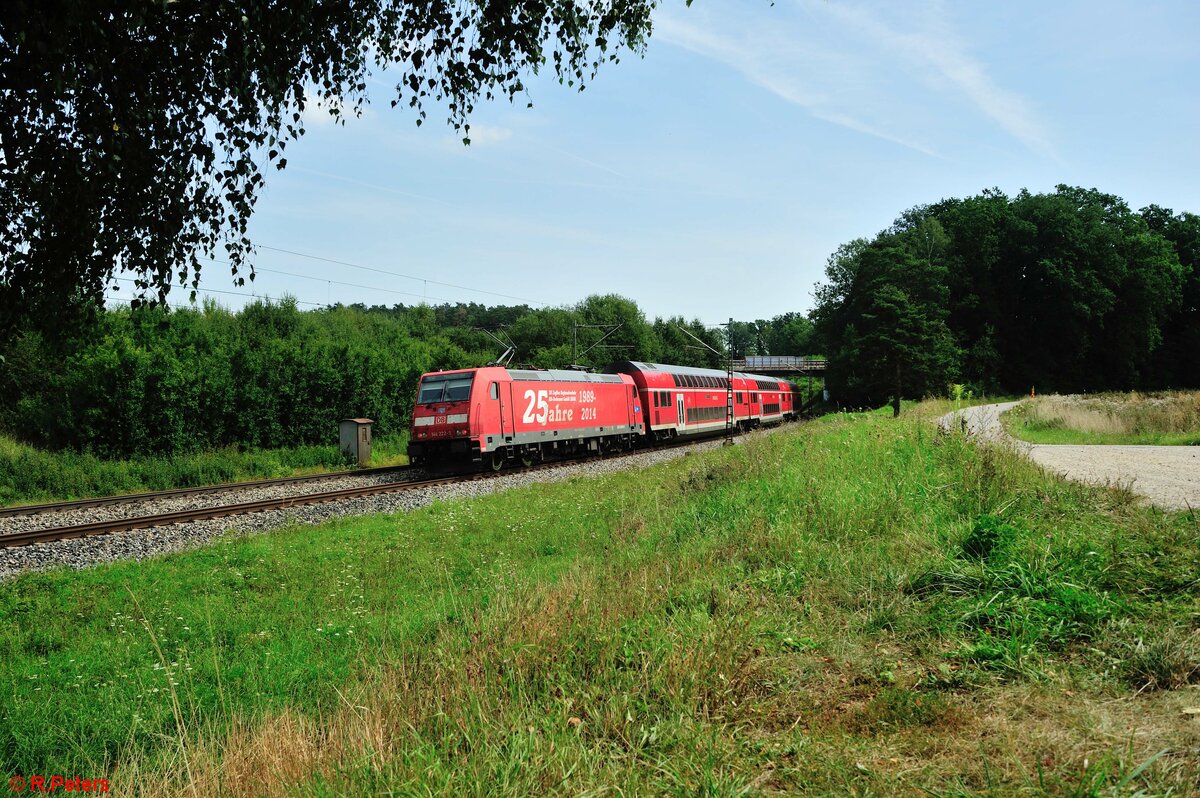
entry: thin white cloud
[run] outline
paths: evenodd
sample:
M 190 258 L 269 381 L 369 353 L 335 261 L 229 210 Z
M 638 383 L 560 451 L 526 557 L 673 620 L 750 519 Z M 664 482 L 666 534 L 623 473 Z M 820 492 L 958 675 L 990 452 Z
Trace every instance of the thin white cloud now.
M 509 128 L 473 123 L 470 126 L 469 135 L 472 146 L 487 146 L 496 144 L 512 139 L 513 131 Z
M 328 127 L 337 124 L 339 118 L 352 120 L 356 118 L 364 119 L 373 117 L 374 113 L 369 106 L 363 104 L 360 108 L 357 116 L 352 108 L 347 107 L 341 103 L 321 99 L 311 87 L 305 87 L 305 105 L 304 122 L 306 126 L 315 127 Z M 340 115 L 336 118 L 331 112 L 336 107 Z
M 904 15 L 913 28 L 906 31 L 882 18 L 889 6 L 866 6 L 833 0 L 797 0 L 795 6 L 805 17 L 798 24 L 785 6 L 731 16 L 694 8 L 683 14 L 662 12 L 656 17 L 655 40 L 664 41 L 730 66 L 753 83 L 822 120 L 935 157 L 941 157 L 924 139 L 939 132 L 914 118 L 910 90 L 914 73 L 940 93 L 959 97 L 1029 149 L 1046 156 L 1056 157 L 1049 133 L 1028 102 L 1018 94 L 999 86 L 948 22 L 949 13 L 936 2 L 923 14 L 907 5 Z
M 788 102 L 806 109 L 816 118 L 935 157 L 941 157 L 931 147 L 903 136 L 885 131 L 855 116 L 845 109 L 837 107 L 836 93 L 820 90 L 804 82 L 803 76 L 807 68 L 797 63 L 797 43 L 770 32 L 745 34 L 740 38 L 718 33 L 664 13 L 656 19 L 654 37 L 730 66 L 752 82 Z M 824 74 L 840 74 L 849 71 L 843 68 L 843 56 L 813 48 L 804 55 L 809 69 Z
M 1056 157 L 1048 133 L 1024 98 L 997 85 L 988 74 L 984 66 L 969 55 L 967 46 L 945 21 L 945 12 L 939 7 L 935 16 L 939 19 L 923 31 L 902 31 L 887 25 L 876 15 L 868 13 L 862 8 L 841 3 L 825 3 L 821 7 L 846 26 L 896 53 L 910 64 L 930 68 L 956 88 L 981 112 L 998 123 L 1004 130 L 1031 149 L 1044 155 Z
M 627 181 L 632 180 L 629 176 L 617 170 L 603 164 L 573 153 L 553 147 L 545 147 L 545 149 L 556 152 L 561 155 L 578 161 L 593 168 L 615 176 Z
M 435 140 L 432 146 L 444 153 L 460 157 L 472 158 L 479 149 L 495 146 L 512 139 L 514 131 L 509 128 L 489 125 L 481 123 L 471 122 L 468 130 L 456 130 Z M 463 138 L 470 138 L 470 146 L 463 143 Z
M 455 204 L 435 197 L 406 191 L 387 186 L 372 183 L 348 177 L 303 167 L 292 167 L 291 171 L 370 189 L 380 192 L 384 192 L 427 202 L 437 203 L 456 208 Z

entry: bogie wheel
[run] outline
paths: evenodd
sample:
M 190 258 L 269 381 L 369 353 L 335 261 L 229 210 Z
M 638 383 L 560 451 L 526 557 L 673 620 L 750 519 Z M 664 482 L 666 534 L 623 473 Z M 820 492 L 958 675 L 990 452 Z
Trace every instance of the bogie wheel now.
M 521 454 L 520 459 L 521 462 L 524 467 L 531 467 L 534 463 L 536 458 L 533 452 L 527 450 Z
M 489 460 L 492 472 L 497 472 L 502 469 L 504 462 L 504 456 L 502 451 L 494 451 Z

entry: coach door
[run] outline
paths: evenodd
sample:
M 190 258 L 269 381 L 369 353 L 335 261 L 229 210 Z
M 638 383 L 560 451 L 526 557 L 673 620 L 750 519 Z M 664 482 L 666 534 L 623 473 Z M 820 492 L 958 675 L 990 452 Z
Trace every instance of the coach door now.
M 685 402 L 684 395 L 681 391 L 676 394 L 677 400 L 678 422 L 679 427 L 681 428 L 685 426 Z
M 500 421 L 500 429 L 501 435 L 508 435 L 507 429 L 505 407 L 502 388 L 498 382 L 491 382 L 489 390 L 489 395 L 491 399 L 496 401 L 498 409 Z

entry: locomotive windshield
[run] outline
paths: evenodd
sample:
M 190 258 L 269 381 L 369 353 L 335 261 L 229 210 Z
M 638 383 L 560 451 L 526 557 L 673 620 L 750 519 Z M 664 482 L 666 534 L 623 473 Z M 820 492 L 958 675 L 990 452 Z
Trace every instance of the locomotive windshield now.
M 469 398 L 474 374 L 460 374 L 456 375 L 443 375 L 427 376 L 422 380 L 416 404 L 425 404 L 462 401 Z

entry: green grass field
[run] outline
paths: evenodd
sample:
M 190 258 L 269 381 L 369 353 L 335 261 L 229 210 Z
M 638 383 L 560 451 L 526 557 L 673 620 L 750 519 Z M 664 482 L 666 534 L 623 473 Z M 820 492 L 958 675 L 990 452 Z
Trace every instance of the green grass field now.
M 42 451 L 0 434 L 0 506 L 113 495 L 341 470 L 348 467 L 337 446 L 305 446 L 285 449 L 241 450 L 234 447 L 214 451 L 163 457 L 142 457 L 125 460 L 108 460 L 84 453 Z M 374 439 L 371 466 L 399 465 L 406 463 L 407 435 Z
M 936 433 L 927 419 L 867 414 L 836 416 L 642 471 L 543 485 L 397 515 L 350 519 L 262 536 L 230 537 L 204 549 L 146 562 L 28 575 L 0 585 L 0 774 L 67 772 L 109 778 L 118 794 L 675 795 L 1197 795 L 1200 781 L 1200 688 L 1200 525 L 1194 515 L 1138 507 L 1129 494 L 1059 482 L 1016 456 Z

